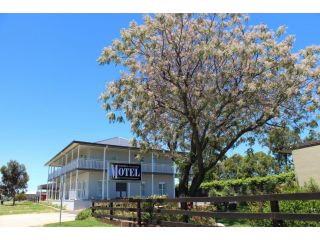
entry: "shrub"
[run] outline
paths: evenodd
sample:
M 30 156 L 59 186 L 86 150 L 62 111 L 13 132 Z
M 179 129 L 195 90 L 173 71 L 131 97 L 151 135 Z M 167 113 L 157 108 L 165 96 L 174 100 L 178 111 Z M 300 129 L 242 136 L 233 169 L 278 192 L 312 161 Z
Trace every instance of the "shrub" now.
M 254 177 L 243 179 L 218 180 L 206 182 L 201 185 L 202 189 L 209 191 L 209 196 L 219 196 L 242 195 L 252 194 L 271 193 L 277 193 L 281 191 L 282 185 L 293 185 L 295 181 L 295 177 L 294 172 L 290 172 L 286 173 L 282 173 L 278 175 L 274 175 L 262 177 Z
M 15 199 L 18 201 L 23 201 L 27 200 L 27 195 L 26 197 L 25 193 L 20 193 L 16 195 Z
M 280 211 L 286 213 L 320 213 L 320 200 L 310 200 L 306 201 L 300 200 L 293 201 L 280 201 L 279 204 Z M 286 193 L 309 192 L 319 192 L 319 187 L 313 179 L 311 179 L 302 187 L 295 185 L 284 186 L 282 189 L 282 193 Z M 266 213 L 271 212 L 270 205 L 267 203 L 261 204 L 263 203 L 252 203 L 248 205 L 250 212 L 262 212 Z M 320 222 L 304 221 L 284 221 L 284 226 L 294 227 L 297 226 L 305 227 L 310 226 L 320 226 Z M 252 221 L 249 221 L 249 224 L 253 226 L 272 226 L 271 220 L 256 220 Z
M 92 216 L 91 211 L 91 209 L 89 208 L 87 209 L 86 209 L 78 213 L 76 217 L 76 220 L 84 220 Z

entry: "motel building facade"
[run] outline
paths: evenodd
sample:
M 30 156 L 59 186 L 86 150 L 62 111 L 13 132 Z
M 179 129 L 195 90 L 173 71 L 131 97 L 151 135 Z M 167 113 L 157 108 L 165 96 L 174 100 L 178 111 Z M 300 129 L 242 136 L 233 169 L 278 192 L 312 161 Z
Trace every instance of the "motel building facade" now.
M 139 161 L 135 157 L 138 153 L 139 149 L 131 146 L 128 140 L 120 137 L 116 137 L 97 142 L 93 142 L 73 141 L 44 165 L 48 166 L 47 201 L 53 204 L 60 204 L 61 198 L 66 209 L 71 210 L 75 210 L 85 208 L 90 206 L 93 199 L 109 199 L 133 197 L 147 197 L 153 195 L 165 195 L 171 198 L 175 198 L 175 167 L 173 162 L 160 153 L 151 152 L 144 155 Z

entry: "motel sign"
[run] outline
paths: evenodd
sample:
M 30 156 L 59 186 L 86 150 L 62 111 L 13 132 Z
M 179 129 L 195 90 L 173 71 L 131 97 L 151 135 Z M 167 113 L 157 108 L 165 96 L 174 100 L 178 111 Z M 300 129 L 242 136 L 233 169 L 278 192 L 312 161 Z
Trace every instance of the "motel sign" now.
M 113 180 L 141 180 L 141 165 L 139 164 L 126 164 L 115 163 L 111 164 L 111 176 Z

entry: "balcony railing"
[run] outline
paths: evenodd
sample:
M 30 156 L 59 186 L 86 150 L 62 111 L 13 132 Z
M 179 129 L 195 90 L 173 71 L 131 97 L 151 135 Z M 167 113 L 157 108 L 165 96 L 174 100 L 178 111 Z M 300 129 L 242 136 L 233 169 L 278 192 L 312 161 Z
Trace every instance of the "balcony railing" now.
M 172 174 L 174 173 L 174 169 L 173 166 L 168 165 L 164 164 L 154 164 L 153 172 L 152 169 L 152 164 L 141 164 L 142 172 L 146 172 L 153 173 L 151 172 L 158 173 L 163 173 Z
M 58 169 L 49 174 L 49 180 L 51 180 L 64 174 L 77 169 L 96 170 L 102 170 L 103 168 L 103 161 L 101 160 L 89 159 L 91 160 L 79 159 L 78 164 L 76 160 L 72 161 L 66 165 L 61 167 Z M 154 172 L 155 173 L 172 174 L 175 172 L 174 168 L 172 165 L 162 164 L 154 164 L 152 172 L 152 164 L 141 164 L 141 166 L 142 172 L 146 173 L 150 173 Z

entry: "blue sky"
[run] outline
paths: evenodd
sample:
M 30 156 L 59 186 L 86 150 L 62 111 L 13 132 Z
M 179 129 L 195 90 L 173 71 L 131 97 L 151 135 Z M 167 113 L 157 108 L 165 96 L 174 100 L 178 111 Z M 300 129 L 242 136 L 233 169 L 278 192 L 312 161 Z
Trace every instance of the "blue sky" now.
M 47 169 L 43 164 L 69 143 L 73 140 L 95 141 L 115 136 L 120 136 L 129 138 L 132 136 L 128 124 L 115 125 L 109 124 L 98 100 L 98 96 L 103 90 L 106 82 L 117 78 L 119 70 L 111 66 L 99 66 L 96 61 L 103 47 L 109 45 L 113 39 L 119 37 L 119 29 L 127 27 L 132 18 L 141 23 L 142 14 L 0 14 L 0 167 L 11 159 L 15 159 L 25 164 L 30 175 L 29 190 L 35 190 L 36 186 L 47 182 Z M 265 23 L 274 29 L 283 24 L 288 26 L 287 33 L 296 35 L 295 51 L 312 44 L 320 45 L 320 14 L 250 14 L 250 24 Z M 233 151 L 242 153 L 246 149 L 242 147 Z M 262 149 L 256 145 L 256 150 Z

